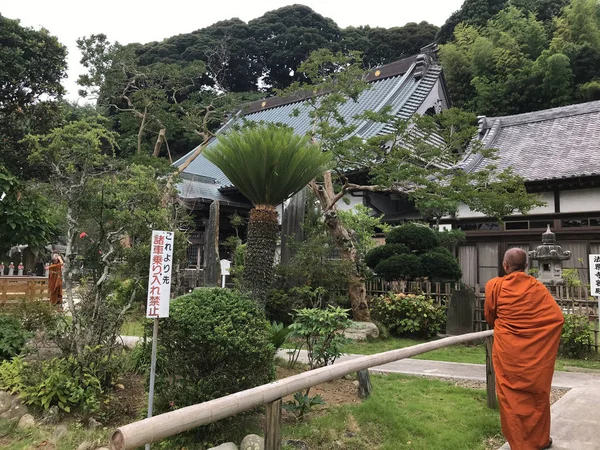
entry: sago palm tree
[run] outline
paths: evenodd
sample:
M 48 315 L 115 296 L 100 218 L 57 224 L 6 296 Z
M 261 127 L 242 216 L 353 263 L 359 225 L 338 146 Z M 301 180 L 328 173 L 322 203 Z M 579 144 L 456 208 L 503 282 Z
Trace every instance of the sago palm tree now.
M 218 142 L 215 146 L 207 148 L 204 153 L 206 158 L 220 168 L 238 190 L 252 202 L 254 207 L 250 212 L 248 225 L 247 246 L 242 285 L 260 305 L 264 306 L 265 297 L 273 277 L 273 267 L 278 231 L 278 219 L 277 206 L 302 189 L 314 178 L 325 171 L 331 159 L 330 155 L 323 153 L 318 146 L 311 144 L 309 138 L 295 135 L 292 129 L 267 125 L 230 132 L 218 137 Z

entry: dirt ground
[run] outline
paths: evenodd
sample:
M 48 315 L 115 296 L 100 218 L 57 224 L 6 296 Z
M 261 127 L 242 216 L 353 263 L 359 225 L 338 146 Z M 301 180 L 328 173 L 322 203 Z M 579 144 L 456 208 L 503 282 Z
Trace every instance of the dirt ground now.
M 346 379 L 340 379 L 325 383 L 311 388 L 309 394 L 312 397 L 318 395 L 322 397 L 325 402 L 326 406 L 332 407 L 344 404 L 356 403 L 360 402 L 357 391 L 357 386 L 353 378 L 349 377 Z M 295 375 L 304 371 L 306 369 L 298 368 L 292 369 L 278 366 L 276 369 L 276 378 L 281 379 Z M 284 403 L 293 399 L 292 395 L 284 398 Z

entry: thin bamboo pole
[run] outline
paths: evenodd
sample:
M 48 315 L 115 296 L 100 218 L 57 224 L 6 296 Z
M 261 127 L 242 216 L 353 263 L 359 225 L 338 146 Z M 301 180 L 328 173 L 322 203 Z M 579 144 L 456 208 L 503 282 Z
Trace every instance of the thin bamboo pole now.
M 119 428 L 113 434 L 111 441 L 113 450 L 134 449 L 146 443 L 151 443 L 205 424 L 211 423 L 274 401 L 291 394 L 313 386 L 340 378 L 350 373 L 407 358 L 441 348 L 483 339 L 493 334 L 491 330 L 446 338 L 405 348 L 362 357 L 306 372 L 271 383 L 206 402 L 186 407 L 129 424 Z

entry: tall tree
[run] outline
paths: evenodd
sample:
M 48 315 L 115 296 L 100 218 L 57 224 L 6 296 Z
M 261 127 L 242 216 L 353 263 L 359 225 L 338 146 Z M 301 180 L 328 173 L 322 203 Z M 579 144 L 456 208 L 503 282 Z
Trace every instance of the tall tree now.
M 66 211 L 64 222 L 66 247 L 63 274 L 67 301 L 73 320 L 68 326 L 68 342 L 64 343 L 65 350 L 80 357 L 88 347 L 102 346 L 112 351 L 125 313 L 137 298 L 142 297 L 147 285 L 147 263 L 150 253 L 150 237 L 153 229 L 178 229 L 176 208 L 162 208 L 161 201 L 167 182 L 167 175 L 173 168 L 146 165 L 123 160 L 115 157 L 116 135 L 106 128 L 107 119 L 96 117 L 73 121 L 44 135 L 29 135 L 25 142 L 32 149 L 31 162 L 45 162 L 52 170 L 50 184 L 58 204 L 63 205 Z M 75 305 L 74 292 L 82 265 L 89 280 L 78 287 L 82 301 Z M 117 294 L 126 287 L 131 293 L 125 298 Z
M 278 231 L 277 206 L 302 189 L 315 177 L 322 173 L 330 160 L 330 156 L 320 152 L 318 147 L 310 144 L 308 137 L 299 137 L 288 128 L 270 126 L 234 131 L 219 137 L 218 145 L 205 149 L 204 155 L 207 159 L 217 165 L 232 182 L 253 204 L 248 223 L 247 246 L 243 279 L 243 285 L 263 308 L 267 293 L 273 278 L 273 267 Z
M 0 15 L 0 144 L 2 148 L 2 162 L 6 169 L 17 177 L 26 179 L 36 176 L 44 176 L 43 171 L 27 162 L 27 149 L 19 142 L 29 133 L 45 132 L 57 125 L 60 119 L 60 106 L 55 100 L 59 99 L 65 91 L 60 81 L 66 77 L 66 48 L 45 29 L 37 30 L 21 26 L 18 20 L 12 20 Z
M 336 49 L 341 37 L 341 31 L 333 20 L 322 16 L 308 7 L 301 5 L 291 5 L 265 13 L 262 17 L 252 20 L 248 23 L 259 50 L 259 58 L 263 63 L 265 79 L 265 83 L 276 88 L 285 88 L 298 77 L 295 71 L 298 66 L 312 51 L 322 48 Z
M 188 151 L 190 146 L 207 142 L 212 135 L 211 131 L 219 127 L 230 100 L 220 83 L 222 74 L 210 74 L 213 78 L 209 87 L 203 84 L 209 71 L 201 60 L 184 65 L 159 62 L 148 65 L 140 65 L 134 47 L 111 43 L 104 34 L 78 39 L 78 45 L 83 55 L 82 63 L 88 69 L 88 73 L 80 76 L 78 83 L 86 89 L 81 94 L 96 96 L 98 103 L 114 121 L 114 127 L 119 133 L 118 143 L 124 154 L 152 154 L 159 157 L 164 146 L 168 155 L 172 160 L 168 139 L 182 139 L 183 143 L 174 149 Z
M 497 13 L 506 6 L 509 0 L 465 0 L 460 9 L 452 14 L 440 29 L 436 39 L 443 44 L 452 39 L 456 26 L 461 23 L 474 26 L 482 26 Z

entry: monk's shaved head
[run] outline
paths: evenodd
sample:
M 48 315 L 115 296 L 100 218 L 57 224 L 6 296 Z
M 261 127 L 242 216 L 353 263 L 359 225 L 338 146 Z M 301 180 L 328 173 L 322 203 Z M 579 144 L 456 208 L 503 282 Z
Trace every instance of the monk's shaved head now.
M 524 271 L 527 266 L 527 253 L 523 249 L 519 248 L 512 248 L 507 250 L 504 256 L 503 266 L 506 272 L 509 273 L 519 271 Z

